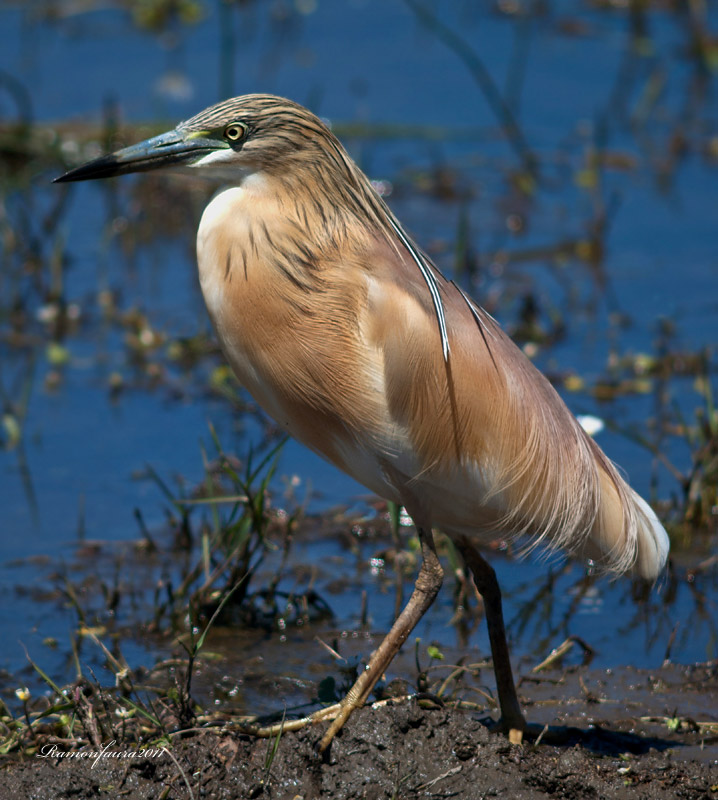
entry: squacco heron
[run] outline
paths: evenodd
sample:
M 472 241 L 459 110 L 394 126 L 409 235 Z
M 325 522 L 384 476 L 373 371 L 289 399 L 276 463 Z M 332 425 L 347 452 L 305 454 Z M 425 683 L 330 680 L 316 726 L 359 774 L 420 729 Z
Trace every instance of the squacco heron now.
M 592 561 L 603 570 L 655 579 L 667 561 L 668 536 L 650 507 L 627 485 L 611 462 L 582 429 L 554 389 L 496 322 L 457 285 L 447 280 L 411 238 L 327 126 L 304 107 L 276 96 L 253 94 L 216 104 L 169 132 L 78 167 L 57 180 L 79 181 L 179 165 L 202 171 L 227 181 L 204 210 L 196 239 L 200 285 L 218 340 L 239 381 L 282 428 L 373 492 L 406 508 L 417 528 L 423 559 L 412 596 L 344 700 L 319 745 L 323 752 L 355 708 L 362 705 L 440 589 L 442 573 L 431 529 L 438 527 L 456 544 L 484 600 L 501 715 L 498 726 L 519 742 L 526 725 L 513 682 L 497 576 L 476 548 L 499 537 L 517 536 Z

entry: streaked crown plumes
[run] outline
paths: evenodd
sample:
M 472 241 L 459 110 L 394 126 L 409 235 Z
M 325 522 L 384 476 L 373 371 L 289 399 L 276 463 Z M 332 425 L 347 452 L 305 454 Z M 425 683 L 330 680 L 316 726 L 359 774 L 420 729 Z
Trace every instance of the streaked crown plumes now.
M 347 155 L 342 145 L 324 122 L 306 108 L 289 100 L 271 95 L 252 94 L 225 101 L 209 108 L 178 126 L 178 130 L 196 135 L 214 133 L 222 136 L 229 125 L 239 124 L 244 128 L 244 135 L 229 144 L 237 155 L 235 163 L 263 171 L 286 182 L 301 183 L 312 191 L 322 191 L 337 204 L 343 203 L 354 212 L 363 216 L 377 206 L 375 194 L 367 184 L 366 178 Z

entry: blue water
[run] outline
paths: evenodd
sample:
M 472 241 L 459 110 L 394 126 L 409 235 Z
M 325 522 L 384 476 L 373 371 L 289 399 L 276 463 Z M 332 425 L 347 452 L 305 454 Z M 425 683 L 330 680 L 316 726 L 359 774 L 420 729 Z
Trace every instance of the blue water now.
M 417 22 L 408 6 L 397 0 L 358 0 L 346 3 L 318 2 L 313 13 L 272 17 L 281 4 L 253 4 L 220 20 L 221 3 L 209 3 L 202 23 L 160 35 L 138 31 L 121 11 L 104 10 L 42 23 L 25 7 L 0 9 L 1 66 L 26 88 L 35 120 L 45 123 L 79 119 L 100 122 L 103 105 L 112 98 L 125 120 L 176 123 L 229 93 L 268 91 L 292 97 L 334 121 L 440 126 L 449 133 L 477 130 L 476 142 L 425 139 L 347 140 L 348 147 L 372 177 L 396 181 L 390 203 L 423 246 L 449 243 L 437 261 L 449 270 L 460 205 L 405 190 L 409 171 L 454 165 L 462 182 L 476 190 L 469 207 L 471 230 L 481 251 L 518 250 L 581 234 L 593 199 L 570 181 L 542 194 L 528 213 L 529 228 L 523 237 L 507 233 L 501 203 L 504 173 L 517 162 L 498 132 L 492 110 L 460 59 Z M 540 262 L 512 265 L 501 276 L 485 271 L 474 289 L 478 299 L 511 294 L 517 275 L 529 276 L 553 306 L 568 307 L 570 288 L 580 298 L 571 311 L 569 336 L 538 358 L 544 367 L 576 372 L 591 380 L 603 373 L 611 345 L 622 351 L 653 352 L 658 318 L 669 317 L 677 323 L 677 346 L 694 350 L 718 342 L 717 165 L 698 148 L 684 157 L 669 188 L 660 191 L 655 170 L 689 90 L 695 66 L 681 56 L 686 34 L 667 12 L 650 14 L 654 53 L 637 62 L 643 79 L 628 87 L 628 114 L 638 108 L 649 70 L 665 65 L 666 84 L 648 124 L 638 129 L 612 110 L 616 78 L 627 48 L 625 15 L 599 12 L 573 3 L 555 3 L 552 14 L 527 22 L 529 39 L 519 116 L 526 138 L 554 172 L 557 148 L 572 169 L 578 169 L 602 119 L 608 119 L 607 147 L 635 159 L 635 169 L 606 171 L 604 195 L 618 198 L 608 234 L 605 268 L 610 285 L 631 325 L 617 334 L 609 327 L 608 305 L 583 267 L 569 262 L 559 277 Z M 90 324 L 68 342 L 73 357 L 61 388 L 51 393 L 42 387 L 48 367 L 40 349 L 22 443 L 28 471 L 23 473 L 17 451 L 0 452 L 0 563 L 40 554 L 69 561 L 80 524 L 89 539 L 124 541 L 138 536 L 133 510 L 139 508 L 151 529 L 164 523 L 163 499 L 153 482 L 135 478 L 147 463 L 163 476 L 203 477 L 199 442 L 208 443 L 210 421 L 227 448 L 242 452 L 254 434 L 239 429 L 224 405 L 188 391 L 187 400 L 175 401 L 163 390 L 129 390 L 114 402 L 105 387 L 108 372 L 126 367 L 119 337 Z M 109 206 L 102 186 L 73 187 L 72 206 L 62 228 L 73 263 L 65 276 L 65 295 L 92 315 L 98 280 L 122 290 L 122 307 L 139 306 L 158 329 L 185 336 L 207 328 L 189 242 L 156 241 L 133 260 L 101 243 Z M 668 609 L 634 606 L 626 581 L 612 586 L 601 582 L 592 601 L 584 600 L 575 619 L 587 615 L 604 664 L 658 665 L 675 622 L 691 625 L 695 599 L 686 588 Z M 51 631 L 61 639 L 73 616 L 43 608 L 16 593 L 15 586 L 40 587 L 47 572 L 40 566 L 0 570 L 0 626 L 5 641 L 0 666 L 15 669 L 24 658 L 20 640 L 48 658 L 38 643 Z M 525 26 L 480 4 L 458 3 L 444 9 L 445 21 L 472 44 L 501 88 L 506 84 Z M 365 490 L 292 442 L 283 453 L 280 470 L 322 490 L 313 507 L 353 503 Z M 653 471 L 650 454 L 619 434 L 603 432 L 599 442 L 626 471 L 639 492 L 649 493 Z M 652 397 L 624 398 L 607 408 L 584 396 L 567 396 L 571 407 L 639 426 L 653 412 Z M 539 580 L 545 567 L 500 561 L 497 566 L 508 597 L 507 618 L 512 619 L 530 592 L 523 583 Z M 677 641 L 673 658 L 687 662 L 716 656 L 715 628 L 709 616 Z M 696 122 L 684 127 L 690 142 L 718 135 L 716 78 L 713 74 Z M 450 596 L 447 592 L 423 626 L 424 635 L 449 638 Z M 335 600 L 338 625 L 354 625 L 356 597 Z M 57 190 L 43 174 L 33 183 L 36 201 L 47 207 Z M 680 384 L 678 401 L 690 412 L 697 402 L 689 380 Z M 4 380 L 20 369 L 17 353 L 2 349 Z M 672 476 L 658 470 L 658 498 L 677 491 Z M 615 621 L 647 613 L 641 636 Z M 379 630 L 391 623 L 392 598 L 373 615 Z M 576 18 L 585 26 L 583 36 L 564 35 L 559 23 Z M 223 62 L 219 30 L 234 37 L 236 51 Z M 681 469 L 688 469 L 689 454 L 678 442 L 669 452 Z M 562 588 L 553 595 L 557 619 L 570 601 Z M 120 210 L 129 208 L 131 178 L 118 190 Z M 515 644 L 520 654 L 535 651 L 528 633 Z M 13 102 L 2 94 L 0 114 L 13 118 Z M 710 5 L 708 23 L 716 30 L 718 15 Z M 559 644 L 557 633 L 547 635 L 546 647 Z M 715 596 L 708 595 L 708 607 L 715 615 Z

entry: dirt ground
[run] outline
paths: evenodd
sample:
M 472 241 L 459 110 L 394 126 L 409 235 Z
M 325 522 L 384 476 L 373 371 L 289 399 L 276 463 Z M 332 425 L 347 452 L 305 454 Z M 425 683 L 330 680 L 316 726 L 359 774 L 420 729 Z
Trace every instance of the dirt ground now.
M 68 759 L 52 756 L 8 763 L 0 772 L 0 797 L 42 800 L 114 796 L 132 798 L 271 798 L 291 800 L 321 798 L 515 798 L 608 798 L 717 800 L 718 796 L 718 662 L 688 667 L 669 666 L 652 673 L 630 669 L 598 672 L 580 668 L 540 679 L 524 678 L 519 688 L 527 716 L 542 739 L 517 746 L 489 730 L 480 715 L 413 698 L 357 711 L 332 746 L 328 761 L 322 762 L 313 749 L 321 734 L 318 727 L 281 735 L 274 753 L 275 740 L 256 739 L 234 730 L 195 731 L 176 736 L 170 750 L 131 758 Z M 124 749 L 115 744 L 108 751 Z

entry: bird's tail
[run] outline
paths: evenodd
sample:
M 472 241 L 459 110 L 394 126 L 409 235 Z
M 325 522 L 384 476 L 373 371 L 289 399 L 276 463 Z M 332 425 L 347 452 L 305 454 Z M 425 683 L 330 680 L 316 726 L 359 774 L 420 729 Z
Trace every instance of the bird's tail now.
M 630 487 L 593 439 L 589 437 L 557 397 L 547 391 L 544 399 L 552 402 L 534 403 L 532 407 L 538 413 L 522 416 L 523 437 L 497 439 L 496 449 L 506 467 L 499 473 L 491 495 L 502 496 L 502 507 L 510 509 L 499 525 L 505 531 L 514 531 L 517 536 L 527 532 L 530 539 L 523 552 L 544 545 L 550 550 L 562 549 L 581 559 L 591 559 L 599 570 L 616 574 L 632 573 L 654 581 L 666 563 L 669 547 L 667 533 L 648 504 Z M 509 451 L 505 456 L 500 450 L 502 442 Z
M 649 580 L 655 580 L 665 565 L 669 549 L 669 540 L 666 531 L 649 505 L 621 478 L 616 469 L 597 446 L 593 448 L 597 463 L 599 483 L 599 505 L 593 525 L 583 546 L 581 555 L 592 559 L 612 572 L 635 574 Z

